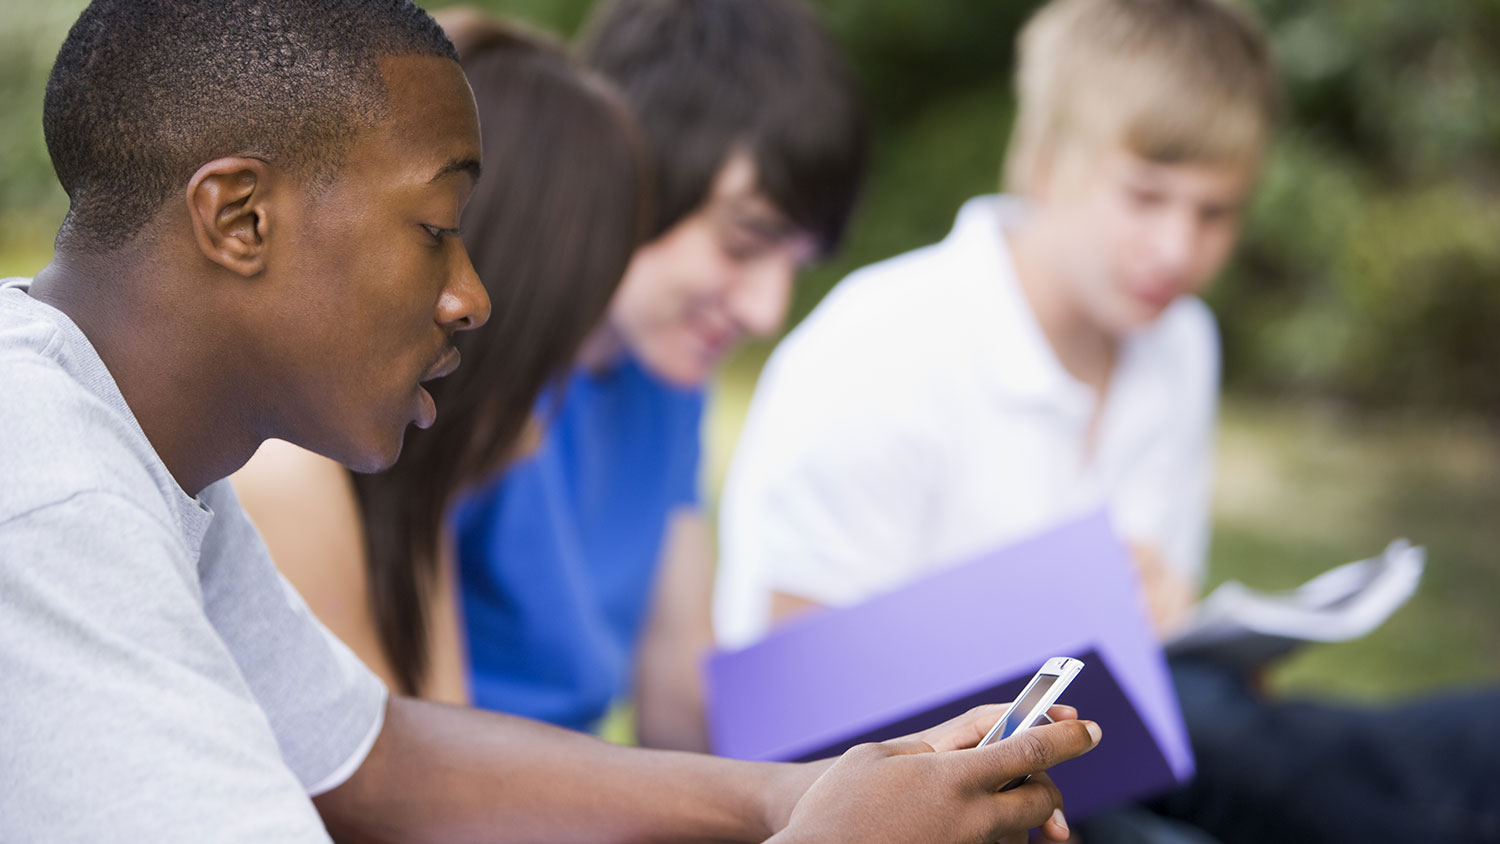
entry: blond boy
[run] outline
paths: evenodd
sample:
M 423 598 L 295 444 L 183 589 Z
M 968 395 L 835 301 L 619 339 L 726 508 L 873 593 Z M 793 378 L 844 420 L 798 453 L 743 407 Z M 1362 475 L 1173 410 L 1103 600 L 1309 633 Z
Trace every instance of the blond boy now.
M 1102 505 L 1138 552 L 1153 616 L 1162 630 L 1171 626 L 1196 593 L 1203 566 L 1219 361 L 1214 319 L 1194 295 L 1210 283 L 1231 252 L 1274 117 L 1274 81 L 1264 38 L 1246 14 L 1217 0 L 1055 0 L 1031 19 L 1020 37 L 1017 120 L 1006 163 L 1006 179 L 1015 196 L 978 198 L 965 205 L 946 240 L 864 269 L 844 280 L 776 352 L 762 376 L 725 490 L 716 622 L 721 639 L 738 644 L 757 638 L 775 618 L 807 605 L 844 605 Z
M 1211 281 L 1231 251 L 1272 124 L 1275 85 L 1264 39 L 1243 13 L 1217 0 L 1053 0 L 1028 25 L 1020 38 L 1019 114 L 1006 162 L 1006 181 L 1017 196 L 971 200 L 945 241 L 862 270 L 843 282 L 774 354 L 759 385 L 725 491 L 717 624 L 729 641 L 751 640 L 775 617 L 809 604 L 844 604 L 1101 505 L 1136 548 L 1153 617 L 1165 633 L 1197 593 L 1203 568 L 1219 361 L 1214 321 L 1195 294 Z M 1208 833 L 1225 844 L 1277 841 L 1464 842 L 1500 840 L 1500 688 L 1446 694 L 1386 709 L 1260 700 L 1233 670 L 1195 663 L 1173 667 L 1199 770 L 1195 783 L 1159 801 L 1164 817 L 1128 810 L 1089 826 L 1089 841 L 1203 842 Z

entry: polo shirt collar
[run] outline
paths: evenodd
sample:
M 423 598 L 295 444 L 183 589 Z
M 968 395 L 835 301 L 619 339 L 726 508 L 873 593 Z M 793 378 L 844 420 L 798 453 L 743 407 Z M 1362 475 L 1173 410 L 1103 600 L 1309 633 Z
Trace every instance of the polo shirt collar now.
M 1028 212 L 1026 202 L 1018 197 L 990 195 L 971 199 L 961 207 L 951 233 L 940 243 L 956 270 L 974 288 L 968 293 L 974 305 L 968 314 L 977 342 L 979 365 L 992 372 L 1004 373 L 1004 377 L 984 379 L 1002 400 L 1048 405 L 1070 414 L 1092 414 L 1095 403 L 1093 392 L 1064 369 L 1048 341 L 1019 282 L 1005 233 L 1021 224 Z

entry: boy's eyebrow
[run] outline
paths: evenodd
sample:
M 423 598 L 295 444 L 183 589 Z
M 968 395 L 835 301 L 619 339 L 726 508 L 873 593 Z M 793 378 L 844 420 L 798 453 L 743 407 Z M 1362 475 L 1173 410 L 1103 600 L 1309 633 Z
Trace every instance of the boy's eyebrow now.
M 736 223 L 752 230 L 758 235 L 772 240 L 776 240 L 793 235 L 797 230 L 797 226 L 779 212 L 769 213 L 752 208 L 731 208 L 730 218 Z
M 460 157 L 449 160 L 439 169 L 429 182 L 434 183 L 450 175 L 461 173 L 468 174 L 472 180 L 477 182 L 481 172 L 481 165 L 478 160 L 470 157 Z

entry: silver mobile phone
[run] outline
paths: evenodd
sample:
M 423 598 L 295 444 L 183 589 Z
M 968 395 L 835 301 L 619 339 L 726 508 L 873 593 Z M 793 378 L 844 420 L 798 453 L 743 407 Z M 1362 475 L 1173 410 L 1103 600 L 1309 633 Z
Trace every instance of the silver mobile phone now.
M 977 746 L 982 747 L 992 742 L 1005 739 L 1040 722 L 1050 721 L 1045 714 L 1085 665 L 1080 660 L 1064 657 L 1055 657 L 1047 660 Z M 1003 791 L 1018 787 L 1030 778 L 1029 774 L 1011 781 L 999 790 Z

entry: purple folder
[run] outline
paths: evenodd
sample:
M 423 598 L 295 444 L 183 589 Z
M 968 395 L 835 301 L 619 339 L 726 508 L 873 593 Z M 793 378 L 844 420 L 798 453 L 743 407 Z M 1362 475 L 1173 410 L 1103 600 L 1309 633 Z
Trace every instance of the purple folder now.
M 717 754 L 752 760 L 806 760 L 837 754 L 857 743 L 894 737 L 933 725 L 980 703 L 1009 701 L 1048 657 L 1073 655 L 1087 666 L 1060 699 L 1101 724 L 1105 737 L 1097 749 L 1050 771 L 1075 819 L 1158 793 L 1192 777 L 1194 762 L 1163 654 L 1138 599 L 1138 580 L 1127 550 L 1101 514 L 1075 521 L 848 608 L 815 612 L 793 620 L 749 648 L 713 654 L 705 662 L 709 728 Z

